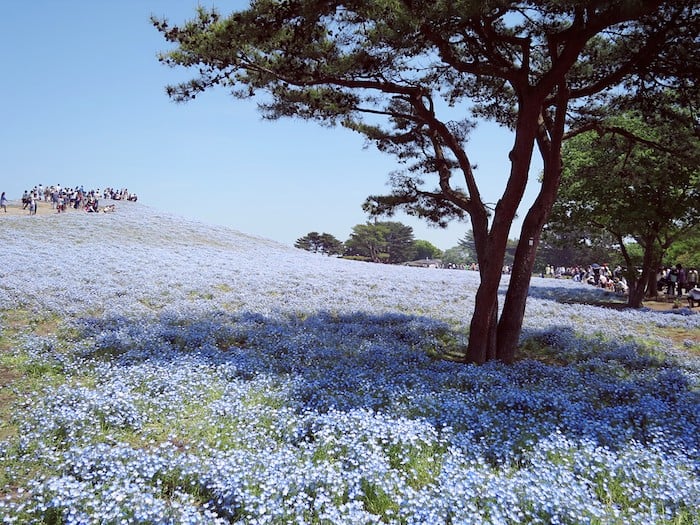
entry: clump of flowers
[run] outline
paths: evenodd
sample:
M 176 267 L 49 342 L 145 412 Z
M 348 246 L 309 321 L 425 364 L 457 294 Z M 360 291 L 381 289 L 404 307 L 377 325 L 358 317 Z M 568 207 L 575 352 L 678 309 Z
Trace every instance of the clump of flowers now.
M 427 270 L 364 264 L 326 258 L 216 228 L 156 214 L 143 206 L 126 202 L 117 215 L 45 217 L 30 229 L 19 220 L 0 232 L 8 257 L 0 287 L 10 299 L 1 318 L 12 311 L 57 316 L 51 333 L 0 323 L 0 337 L 12 331 L 13 346 L 8 353 L 19 373 L 12 387 L 12 430 L 0 442 L 1 515 L 5 523 L 270 523 L 432 523 L 584 523 L 691 524 L 700 521 L 700 404 L 698 362 L 662 335 L 667 328 L 696 330 L 699 317 L 620 312 L 569 303 L 582 287 L 569 282 L 534 279 L 522 342 L 524 358 L 509 367 L 496 362 L 477 367 L 441 359 L 463 336 L 461 322 L 469 315 L 478 278 L 471 272 Z M 37 256 L 58 227 L 82 239 L 60 251 L 48 271 Z M 76 264 L 85 251 L 101 255 L 101 265 Z M 64 282 L 80 283 L 79 293 Z

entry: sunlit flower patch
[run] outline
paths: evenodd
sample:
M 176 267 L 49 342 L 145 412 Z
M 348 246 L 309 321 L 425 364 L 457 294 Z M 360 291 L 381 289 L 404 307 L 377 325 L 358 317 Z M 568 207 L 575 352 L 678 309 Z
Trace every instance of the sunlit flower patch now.
M 440 359 L 464 340 L 464 324 L 471 314 L 478 276 L 471 272 L 382 266 L 320 257 L 234 232 L 156 213 L 140 205 L 125 202 L 115 214 L 9 218 L 0 234 L 6 257 L 0 273 L 3 302 L 0 335 L 8 340 L 7 360 L 27 375 L 7 387 L 12 426 L 0 443 L 1 518 L 7 523 L 420 524 L 492 523 L 691 524 L 700 522 L 700 405 L 698 361 L 687 353 L 695 339 L 674 343 L 663 334 L 670 329 L 698 334 L 700 316 L 614 311 L 580 304 L 599 292 L 569 281 L 534 278 L 523 337 L 523 350 L 541 352 L 547 359 L 524 359 L 508 367 L 494 362 L 477 368 Z M 9 323 L 18 312 L 30 319 L 51 319 L 51 331 Z

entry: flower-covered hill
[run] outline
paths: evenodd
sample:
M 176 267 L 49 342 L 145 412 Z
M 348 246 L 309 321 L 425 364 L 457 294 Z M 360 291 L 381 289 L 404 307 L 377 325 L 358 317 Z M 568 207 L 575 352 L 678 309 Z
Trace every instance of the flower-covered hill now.
M 600 291 L 568 281 L 534 278 L 526 314 L 521 360 L 509 367 L 494 362 L 478 368 L 441 359 L 459 350 L 472 310 L 479 275 L 473 272 L 376 265 L 318 256 L 225 228 L 204 225 L 124 201 L 114 213 L 0 217 L 0 359 L 0 487 L 0 515 L 6 523 L 432 523 L 632 523 L 687 524 L 700 522 L 699 379 L 700 316 L 605 309 L 584 304 L 601 300 Z
M 2 222 L 3 263 L 0 275 L 6 306 L 29 305 L 77 315 L 91 309 L 119 314 L 123 309 L 133 314 L 135 308 L 148 312 L 184 305 L 210 307 L 209 300 L 221 307 L 265 313 L 287 311 L 354 311 L 358 305 L 376 312 L 397 311 L 415 312 L 416 308 L 450 317 L 463 318 L 473 296 L 476 275 L 464 272 L 450 274 L 422 272 L 411 268 L 380 266 L 326 258 L 222 227 L 209 226 L 154 211 L 139 204 L 122 203 L 117 213 L 89 215 L 77 213 L 39 217 L 10 217 Z M 445 312 L 442 294 L 455 289 L 454 306 Z
M 227 228 L 206 225 L 155 211 L 137 203 L 123 202 L 116 214 L 56 214 L 43 217 L 8 217 L 1 222 L 0 238 L 3 248 L 3 263 L 0 267 L 0 288 L 6 308 L 25 306 L 76 315 L 87 312 L 133 315 L 182 307 L 220 308 L 261 313 L 326 311 L 337 312 L 369 311 L 373 313 L 399 312 L 466 324 L 471 315 L 479 274 L 468 271 L 447 271 L 360 263 L 319 256 Z M 577 304 L 601 300 L 601 291 L 571 281 L 533 278 L 526 327 L 545 328 L 557 324 L 623 335 L 664 326 L 700 327 L 700 316 L 685 317 L 649 312 L 616 312 Z

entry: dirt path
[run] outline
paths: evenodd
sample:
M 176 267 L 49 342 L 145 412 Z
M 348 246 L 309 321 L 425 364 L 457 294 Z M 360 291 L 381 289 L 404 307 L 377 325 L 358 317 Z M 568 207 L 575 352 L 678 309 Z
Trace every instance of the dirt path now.
M 0 221 L 3 217 L 10 216 L 15 216 L 24 215 L 29 216 L 29 208 L 25 209 L 22 209 L 21 201 L 9 201 L 7 205 L 7 212 L 1 209 L 0 210 Z M 47 201 L 39 201 L 38 203 L 36 215 L 44 215 L 57 214 L 56 210 L 52 208 L 51 203 Z M 67 208 L 65 213 L 78 213 L 76 212 L 84 213 L 84 210 L 76 210 L 72 208 Z

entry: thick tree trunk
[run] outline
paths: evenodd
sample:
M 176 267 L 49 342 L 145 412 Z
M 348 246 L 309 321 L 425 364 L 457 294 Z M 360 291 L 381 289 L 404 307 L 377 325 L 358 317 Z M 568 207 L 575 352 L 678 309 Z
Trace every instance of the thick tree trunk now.
M 525 216 L 511 272 L 510 280 L 498 329 L 497 359 L 510 363 L 514 360 L 519 342 L 536 254 L 542 230 L 551 212 L 560 183 L 562 170 L 560 149 L 564 126 L 564 117 L 567 103 L 566 90 L 562 87 L 557 104 L 558 110 L 549 133 L 544 132 L 543 117 L 539 117 L 539 130 L 537 142 L 544 163 L 543 170 L 542 183 L 537 197 Z
M 642 273 L 639 275 L 633 262 L 633 260 L 624 243 L 624 239 L 618 234 L 618 242 L 627 267 L 627 274 L 628 294 L 627 305 L 632 308 L 640 308 L 646 291 L 650 276 L 655 274 L 654 263 L 655 259 L 654 252 L 654 235 L 647 235 L 640 239 L 638 239 L 638 243 L 643 249 Z
M 652 262 L 648 260 L 645 253 L 641 276 L 634 282 L 629 284 L 628 301 L 627 303 L 630 308 L 641 308 L 643 305 L 643 301 L 650 283 L 653 282 L 655 290 L 656 288 L 656 265 Z
M 470 325 L 469 342 L 465 361 L 480 364 L 496 357 L 497 351 L 498 296 L 498 292 L 501 276 L 501 271 L 497 270 L 493 261 L 498 260 L 503 261 L 505 254 L 505 241 L 500 258 L 491 249 L 487 252 L 492 255 L 479 258 L 485 262 L 480 264 L 480 273 L 481 281 L 476 295 L 474 312 Z
M 466 361 L 480 364 L 486 361 L 498 358 L 498 350 L 501 345 L 500 339 L 503 335 L 498 320 L 498 291 L 501 280 L 508 237 L 515 214 L 523 196 L 527 180 L 534 144 L 537 117 L 536 113 L 523 116 L 522 125 L 516 136 L 516 141 L 510 156 L 511 160 L 511 171 L 506 190 L 496 206 L 491 227 L 485 242 L 475 242 L 480 266 L 481 282 L 477 291 L 474 314 L 471 321 Z
M 628 299 L 627 303 L 628 307 L 635 308 L 640 308 L 642 305 L 648 279 L 646 275 L 642 275 L 639 279 L 629 283 Z
M 632 308 L 638 308 L 642 307 L 643 301 L 648 284 L 651 280 L 656 281 L 656 273 L 657 265 L 656 261 L 653 236 L 644 239 L 644 251 L 642 265 L 642 272 L 638 279 L 629 282 L 628 302 L 628 306 Z
M 498 305 L 497 298 L 498 282 L 495 287 L 496 292 L 492 291 L 493 285 L 488 278 L 486 284 L 483 278 L 477 292 L 474 312 L 470 324 L 469 343 L 466 355 L 466 361 L 471 363 L 482 364 L 488 360 L 495 358 L 497 345 L 497 335 Z
M 658 288 L 657 273 L 662 265 L 662 255 L 656 253 L 652 265 L 651 271 L 648 276 L 648 280 L 646 290 L 646 297 L 656 299 L 659 292 Z
M 486 304 L 482 296 L 481 302 L 479 302 L 479 294 L 477 291 L 477 300 L 474 313 L 470 324 L 469 343 L 465 357 L 466 361 L 471 363 L 482 364 L 488 360 L 490 355 L 495 355 L 496 351 L 495 348 L 497 324 L 497 315 L 496 304 L 492 304 L 492 308 L 483 308 Z
M 493 281 L 489 278 L 490 274 L 491 257 L 489 253 L 490 245 L 488 227 L 488 215 L 485 208 L 481 208 L 474 211 L 471 215 L 472 230 L 480 276 L 480 284 L 475 299 L 475 308 L 470 325 L 469 340 L 464 361 L 482 364 L 487 360 L 489 355 L 495 352 L 497 321 L 497 294 L 498 284 L 493 285 Z
M 657 271 L 658 265 L 654 265 L 654 269 L 653 273 L 648 276 L 648 280 L 646 288 L 646 298 L 656 298 L 658 295 L 658 290 Z
M 534 232 L 528 232 L 532 235 L 521 235 L 516 251 L 514 263 L 512 267 L 508 289 L 500 321 L 498 327 L 498 339 L 497 358 L 508 363 L 514 360 L 523 324 L 526 302 L 528 297 L 530 281 L 534 265 L 536 249 L 539 241 L 539 232 Z
M 535 259 L 541 233 L 551 211 L 559 184 L 561 172 L 560 164 L 548 162 L 544 168 L 554 170 L 544 176 L 544 181 L 537 198 L 528 212 L 523 223 L 512 269 L 510 280 L 498 329 L 498 340 L 497 359 L 509 363 L 514 360 L 520 337 Z
M 499 359 L 509 363 L 514 360 L 523 324 L 525 308 L 537 247 L 542 229 L 552 209 L 561 178 L 561 148 L 568 97 L 568 92 L 563 81 L 558 90 L 554 119 L 548 119 L 552 114 L 548 111 L 542 112 L 537 92 L 530 92 L 533 98 L 520 100 L 520 107 L 514 147 L 510 154 L 511 172 L 505 192 L 496 207 L 486 250 L 490 270 L 482 276 L 482 285 L 477 293 L 477 302 L 472 322 L 467 359 L 479 362 L 483 359 Z M 486 344 L 482 339 L 492 328 L 492 323 L 485 323 L 497 310 L 497 292 L 501 277 L 508 235 L 518 207 L 522 200 L 527 183 L 535 142 L 544 162 L 542 182 L 538 196 L 526 215 L 521 232 L 502 313 L 494 337 Z M 486 301 L 485 306 L 478 303 L 483 288 L 482 299 Z

